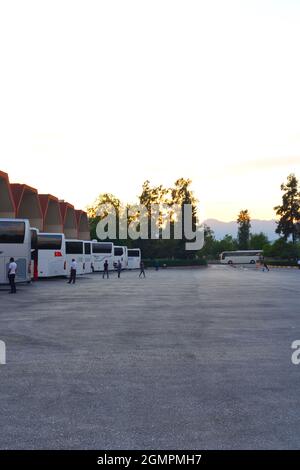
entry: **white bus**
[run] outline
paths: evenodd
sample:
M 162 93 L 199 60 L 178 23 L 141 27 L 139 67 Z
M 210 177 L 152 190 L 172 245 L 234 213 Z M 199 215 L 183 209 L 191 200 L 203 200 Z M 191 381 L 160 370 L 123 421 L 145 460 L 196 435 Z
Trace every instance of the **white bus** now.
M 112 242 L 101 242 L 93 241 L 92 243 L 92 247 L 93 263 L 94 271 L 103 271 L 104 269 L 104 264 L 105 260 L 108 260 L 109 270 L 113 270 L 114 256 L 114 246 Z
M 60 233 L 39 233 L 37 247 L 38 245 L 38 276 L 41 278 L 45 277 L 49 277 L 66 276 L 67 275 L 65 238 L 64 234 Z
M 92 273 L 93 271 L 92 249 L 92 243 L 89 241 L 84 241 L 84 273 Z
M 84 242 L 81 240 L 74 240 L 68 239 L 70 240 L 66 240 L 66 258 L 67 264 L 66 262 L 67 270 L 67 275 L 71 274 L 70 273 L 72 258 L 73 260 L 74 258 L 77 263 L 77 275 L 80 275 L 84 273 Z
M 31 234 L 29 221 L 25 219 L 10 219 L 2 218 L 0 221 L 0 284 L 8 283 L 8 268 L 11 256 L 15 259 L 17 266 L 16 282 L 31 282 Z
M 128 269 L 138 269 L 140 268 L 141 258 L 141 250 L 137 248 L 138 249 L 128 249 Z
M 256 264 L 257 260 L 258 262 L 261 256 L 262 256 L 263 250 L 240 250 L 238 251 L 228 251 L 221 253 L 220 258 L 221 264 Z
M 122 269 L 127 269 L 128 263 L 128 250 L 126 246 L 114 246 L 114 267 L 117 268 L 118 261 L 120 260 L 122 267 Z

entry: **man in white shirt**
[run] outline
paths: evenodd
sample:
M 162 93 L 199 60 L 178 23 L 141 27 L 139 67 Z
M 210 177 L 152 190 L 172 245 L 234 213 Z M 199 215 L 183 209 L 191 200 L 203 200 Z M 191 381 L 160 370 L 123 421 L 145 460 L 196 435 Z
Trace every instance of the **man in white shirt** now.
M 75 259 L 72 259 L 70 273 L 70 279 L 68 283 L 71 284 L 71 283 L 75 284 L 76 280 L 77 265 L 77 261 L 76 263 Z
M 8 274 L 9 282 L 11 290 L 10 292 L 11 294 L 15 294 L 16 293 L 16 289 L 15 280 L 17 269 L 17 265 L 13 258 L 14 257 L 10 258 L 10 262 L 8 270 Z

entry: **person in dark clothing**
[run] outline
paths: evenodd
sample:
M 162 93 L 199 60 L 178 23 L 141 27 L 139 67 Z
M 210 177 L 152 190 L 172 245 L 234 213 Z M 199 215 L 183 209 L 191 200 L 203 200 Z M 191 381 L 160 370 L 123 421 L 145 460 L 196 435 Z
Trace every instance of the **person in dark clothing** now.
M 104 265 L 103 278 L 103 280 L 106 274 L 108 280 L 109 277 L 109 271 L 108 269 L 109 265 L 107 260 L 105 260 Z
M 263 267 L 263 271 L 266 269 L 269 273 L 270 270 L 268 266 L 264 260 Z
M 263 255 L 260 255 L 260 261 L 262 268 L 263 266 L 263 271 L 265 271 L 265 268 L 268 272 L 269 270 L 269 268 L 266 263 L 265 259 Z
M 122 269 L 122 264 L 120 260 L 118 260 L 117 266 L 118 278 L 120 278 Z
M 77 267 L 77 263 L 74 258 L 73 260 L 72 258 L 70 273 L 70 278 L 68 283 L 71 284 L 71 283 L 75 284 L 76 280 Z
M 144 278 L 146 277 L 145 274 L 145 268 L 144 263 L 142 260 L 140 263 L 140 272 L 139 276 L 140 278 L 143 273 Z
M 11 294 L 15 294 L 16 293 L 16 289 L 15 280 L 17 269 L 17 265 L 13 258 L 14 257 L 10 258 L 10 262 L 8 270 L 8 275 L 10 287 L 11 288 L 10 292 Z

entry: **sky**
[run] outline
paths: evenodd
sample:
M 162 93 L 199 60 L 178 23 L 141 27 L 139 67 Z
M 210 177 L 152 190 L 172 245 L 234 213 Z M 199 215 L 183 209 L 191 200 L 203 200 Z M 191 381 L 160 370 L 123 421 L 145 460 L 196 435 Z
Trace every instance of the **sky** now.
M 81 209 L 91 204 L 100 192 L 111 192 L 126 202 L 135 202 L 144 180 L 169 186 L 179 177 L 190 177 L 204 218 L 215 218 L 226 221 L 235 219 L 240 209 L 248 209 L 253 218 L 270 219 L 274 217 L 273 207 L 281 201 L 280 185 L 292 171 L 300 178 L 300 1 L 164 0 L 31 1 L 0 0 L 0 170 L 8 172 L 11 182 L 26 183 L 37 188 L 40 193 L 51 193 Z

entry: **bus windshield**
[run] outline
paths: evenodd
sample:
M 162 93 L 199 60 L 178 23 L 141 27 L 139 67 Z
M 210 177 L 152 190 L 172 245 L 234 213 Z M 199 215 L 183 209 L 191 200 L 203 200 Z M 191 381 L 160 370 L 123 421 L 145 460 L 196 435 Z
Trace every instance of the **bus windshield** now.
M 108 254 L 112 253 L 112 247 L 113 245 L 109 243 L 93 243 L 93 253 L 97 254 L 101 253 L 102 254 Z
M 138 250 L 128 250 L 128 256 L 131 257 L 140 257 L 140 251 Z
M 21 221 L 0 221 L 0 244 L 23 244 L 25 236 L 25 222 Z
M 83 242 L 79 241 L 67 241 L 66 244 L 66 254 L 83 254 Z
M 59 250 L 61 249 L 62 241 L 62 236 L 60 235 L 55 235 L 49 234 L 45 235 L 41 234 L 38 234 L 38 249 L 41 250 Z

